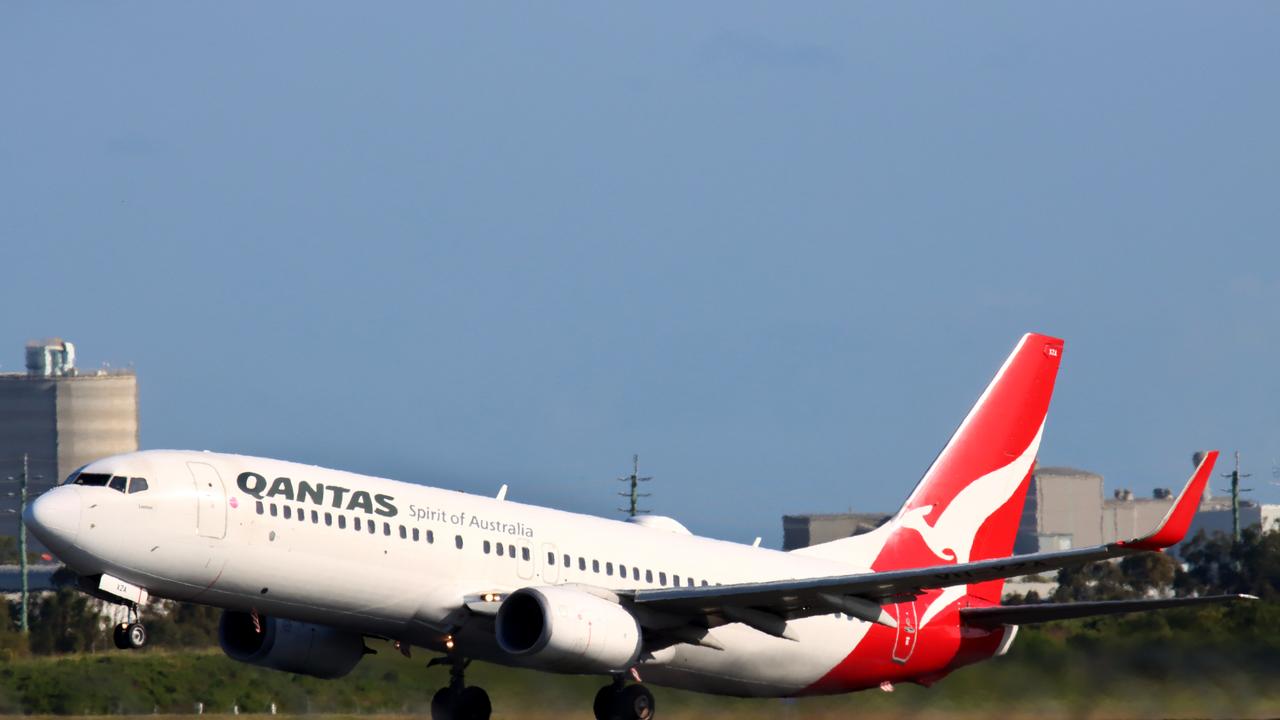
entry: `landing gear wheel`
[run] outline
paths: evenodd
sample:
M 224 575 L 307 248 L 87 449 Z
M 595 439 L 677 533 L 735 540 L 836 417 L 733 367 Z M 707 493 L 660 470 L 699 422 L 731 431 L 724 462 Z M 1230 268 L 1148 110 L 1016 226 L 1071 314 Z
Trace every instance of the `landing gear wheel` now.
M 626 686 L 616 681 L 615 684 L 603 687 L 597 692 L 593 704 L 593 712 L 597 720 L 653 720 L 655 709 L 655 702 L 652 694 L 645 686 L 637 684 Z
M 489 697 L 483 689 L 475 686 L 467 687 L 465 681 L 465 669 L 471 662 L 464 658 L 448 656 L 431 661 L 428 665 L 447 664 L 450 668 L 450 682 L 448 686 L 437 691 L 432 698 L 431 707 L 431 720 L 490 720 L 492 709 Z
M 473 686 L 464 689 L 456 698 L 453 713 L 453 720 L 489 720 L 492 710 L 490 699 L 486 692 L 481 688 Z
M 593 703 L 593 712 L 596 720 L 609 720 L 612 716 L 611 710 L 617 691 L 613 685 L 609 685 L 601 688 L 596 694 Z
M 437 691 L 434 695 L 431 702 L 431 716 L 432 720 L 453 720 L 452 705 L 453 697 L 453 693 L 450 688 L 446 687 Z
M 136 622 L 126 625 L 123 631 L 125 642 L 128 649 L 139 649 L 145 646 L 148 638 L 145 627 L 141 624 Z
M 614 696 L 614 710 L 619 720 L 650 720 L 654 717 L 655 703 L 652 693 L 642 685 L 637 684 L 625 687 Z
M 473 686 L 464 688 L 460 692 L 448 687 L 440 689 L 433 697 L 431 704 L 431 720 L 490 720 L 492 709 L 490 698 L 482 688 Z

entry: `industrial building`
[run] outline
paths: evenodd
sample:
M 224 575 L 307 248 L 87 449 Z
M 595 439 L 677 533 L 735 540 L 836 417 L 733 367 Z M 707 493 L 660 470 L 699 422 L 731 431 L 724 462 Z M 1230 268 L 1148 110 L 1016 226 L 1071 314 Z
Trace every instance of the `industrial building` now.
M 846 513 L 836 514 L 788 515 L 783 517 L 783 549 L 788 550 L 810 546 L 867 532 L 877 527 L 890 517 L 887 513 Z
M 105 369 L 82 371 L 75 366 L 75 345 L 59 338 L 26 343 L 26 372 L 0 374 L 0 479 L 21 474 L 24 454 L 28 455 L 32 494 L 61 480 L 78 468 L 101 457 L 138 450 L 138 382 L 133 370 Z M 0 494 L 0 534 L 16 535 L 18 499 L 16 483 L 5 483 L 6 492 Z
M 1141 536 L 1156 527 L 1172 506 L 1175 498 L 1171 489 L 1158 488 L 1148 497 L 1137 497 L 1130 489 L 1115 490 L 1110 498 L 1106 498 L 1102 476 L 1088 471 L 1065 467 L 1037 467 L 1033 473 L 1014 547 L 1014 554 L 1056 551 L 1097 545 Z M 848 513 L 842 514 L 790 515 L 783 517 L 784 549 L 793 549 L 868 532 L 890 516 L 882 513 Z M 1207 490 L 1187 537 L 1192 539 L 1198 531 L 1231 533 L 1232 528 L 1230 498 L 1211 496 Z M 1242 501 L 1240 508 L 1240 527 L 1259 526 L 1269 531 L 1280 529 L 1280 506 Z

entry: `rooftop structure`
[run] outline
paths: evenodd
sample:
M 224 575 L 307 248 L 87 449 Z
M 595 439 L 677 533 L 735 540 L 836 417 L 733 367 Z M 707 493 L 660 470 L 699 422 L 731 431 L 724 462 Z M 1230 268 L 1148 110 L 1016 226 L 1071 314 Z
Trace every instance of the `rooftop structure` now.
M 76 367 L 75 345 L 57 338 L 26 343 L 26 372 L 0 373 L 0 479 L 20 475 L 24 453 L 28 456 L 31 476 L 30 496 L 60 481 L 77 468 L 101 457 L 138 450 L 138 382 L 133 370 L 101 369 L 82 371 Z M 18 497 L 0 493 L 0 534 L 15 535 Z

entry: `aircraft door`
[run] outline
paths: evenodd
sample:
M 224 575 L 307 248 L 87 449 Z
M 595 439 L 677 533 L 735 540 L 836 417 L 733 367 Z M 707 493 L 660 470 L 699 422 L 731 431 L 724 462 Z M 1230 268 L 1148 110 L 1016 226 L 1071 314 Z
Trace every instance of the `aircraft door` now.
M 192 475 L 197 499 L 197 528 L 199 536 L 219 539 L 225 537 L 227 520 L 226 492 L 221 477 L 214 467 L 206 463 L 188 462 L 188 468 Z
M 918 625 L 917 620 L 916 601 L 914 599 L 896 604 L 896 610 L 898 627 L 892 657 L 895 662 L 905 664 L 910 658 L 916 646 Z
M 530 579 L 534 576 L 536 558 L 534 556 L 534 550 L 531 544 L 527 541 L 522 541 L 519 546 L 517 561 L 517 571 L 520 578 L 525 579 Z
M 556 548 L 553 544 L 547 543 L 542 544 L 542 552 L 539 558 L 543 563 L 542 580 L 545 582 L 554 584 L 558 581 L 559 571 L 558 556 Z

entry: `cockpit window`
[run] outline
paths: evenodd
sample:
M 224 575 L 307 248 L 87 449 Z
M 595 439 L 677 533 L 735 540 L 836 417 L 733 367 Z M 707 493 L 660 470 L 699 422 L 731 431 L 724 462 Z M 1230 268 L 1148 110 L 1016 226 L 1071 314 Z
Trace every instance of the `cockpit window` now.
M 130 482 L 128 492 L 131 494 L 146 491 L 148 488 L 148 484 L 145 478 L 135 477 L 130 479 Z
M 109 487 L 114 490 L 124 493 L 126 490 L 127 482 L 127 478 L 123 476 L 112 476 L 109 482 Z
M 106 486 L 111 479 L 111 475 L 96 473 L 81 473 L 74 479 L 73 484 L 88 486 Z

